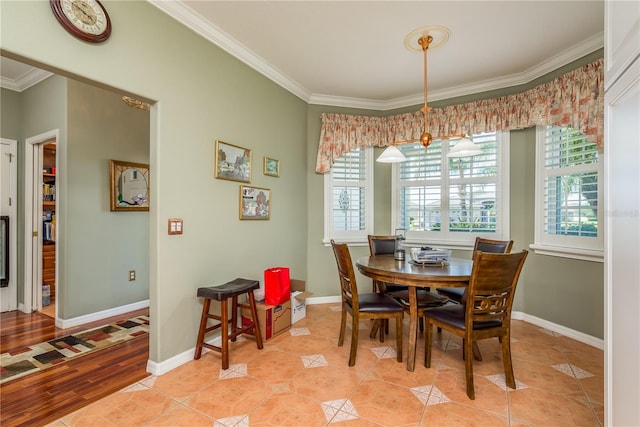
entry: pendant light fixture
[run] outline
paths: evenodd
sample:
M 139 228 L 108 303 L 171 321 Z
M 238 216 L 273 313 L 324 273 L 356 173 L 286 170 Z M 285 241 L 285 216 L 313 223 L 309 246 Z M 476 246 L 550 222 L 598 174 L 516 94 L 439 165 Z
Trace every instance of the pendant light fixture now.
M 413 44 L 417 37 L 417 44 L 423 53 L 424 72 L 423 73 L 424 83 L 423 85 L 424 103 L 420 110 L 423 114 L 423 131 L 419 139 L 415 139 L 393 142 L 376 160 L 377 162 L 388 163 L 399 163 L 407 160 L 403 153 L 396 147 L 398 145 L 415 142 L 420 142 L 425 149 L 432 143 L 433 139 L 432 135 L 427 131 L 428 121 L 428 114 L 431 109 L 428 105 L 427 100 L 428 86 L 427 69 L 427 51 L 430 47 L 433 49 L 439 47 L 447 41 L 449 36 L 449 30 L 445 27 L 433 25 L 417 29 L 413 31 L 405 37 L 405 46 L 410 50 L 418 50 Z M 438 139 L 447 139 L 462 138 L 451 150 L 446 157 L 465 157 L 477 155 L 482 153 L 481 148 L 468 139 L 464 133 L 460 135 L 443 136 Z M 434 36 L 437 38 L 434 43 Z
M 482 154 L 482 148 L 469 139 L 464 137 L 458 141 L 454 147 L 447 153 L 447 157 L 454 158 L 469 157 L 478 155 Z

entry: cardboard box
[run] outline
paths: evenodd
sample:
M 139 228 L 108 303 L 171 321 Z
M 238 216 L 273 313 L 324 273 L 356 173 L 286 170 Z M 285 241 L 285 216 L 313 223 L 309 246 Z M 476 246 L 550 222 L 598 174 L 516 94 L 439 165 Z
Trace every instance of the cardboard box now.
M 292 279 L 290 280 L 291 294 L 291 323 L 293 324 L 297 322 L 306 317 L 306 299 L 312 295 L 314 295 L 310 292 L 306 291 L 306 285 L 305 281 Z
M 279 305 L 275 306 L 266 304 L 262 302 L 257 302 L 256 307 L 258 316 L 258 320 L 263 341 L 268 341 L 277 336 L 291 327 L 291 301 L 287 301 Z M 243 326 L 247 325 L 251 320 L 250 308 L 242 308 L 241 316 Z

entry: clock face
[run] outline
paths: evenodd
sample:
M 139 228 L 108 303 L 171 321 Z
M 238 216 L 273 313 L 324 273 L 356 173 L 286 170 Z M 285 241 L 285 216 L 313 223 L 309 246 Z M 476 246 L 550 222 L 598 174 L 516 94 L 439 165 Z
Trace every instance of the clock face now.
M 77 37 L 83 40 L 96 43 L 104 41 L 109 37 L 111 30 L 111 25 L 109 17 L 106 11 L 100 2 L 96 0 L 50 0 L 52 9 L 57 19 L 68 32 Z

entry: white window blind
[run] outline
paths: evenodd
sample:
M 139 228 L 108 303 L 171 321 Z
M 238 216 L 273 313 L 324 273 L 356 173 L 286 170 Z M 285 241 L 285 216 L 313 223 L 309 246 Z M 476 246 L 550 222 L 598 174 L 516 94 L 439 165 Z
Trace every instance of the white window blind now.
M 366 241 L 367 235 L 372 233 L 373 227 L 373 194 L 372 149 L 357 149 L 345 154 L 336 160 L 327 176 L 329 183 L 325 182 L 325 244 L 332 238 L 342 241 L 355 242 Z
M 554 126 L 540 127 L 538 133 L 537 192 L 536 245 L 546 245 L 589 250 L 602 250 L 601 214 L 599 210 L 600 191 L 599 187 L 600 167 L 598 150 L 596 144 L 588 142 L 583 134 L 573 128 Z

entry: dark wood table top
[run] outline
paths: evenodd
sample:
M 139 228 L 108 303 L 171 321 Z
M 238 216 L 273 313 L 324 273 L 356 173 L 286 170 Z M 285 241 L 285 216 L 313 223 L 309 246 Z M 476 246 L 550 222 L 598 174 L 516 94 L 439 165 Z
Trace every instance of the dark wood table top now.
M 459 287 L 468 286 L 472 268 L 472 260 L 459 258 L 450 258 L 448 265 L 418 265 L 408 260 L 402 261 L 396 261 L 392 255 L 363 256 L 357 260 L 356 266 L 363 275 L 388 283 L 419 287 Z

